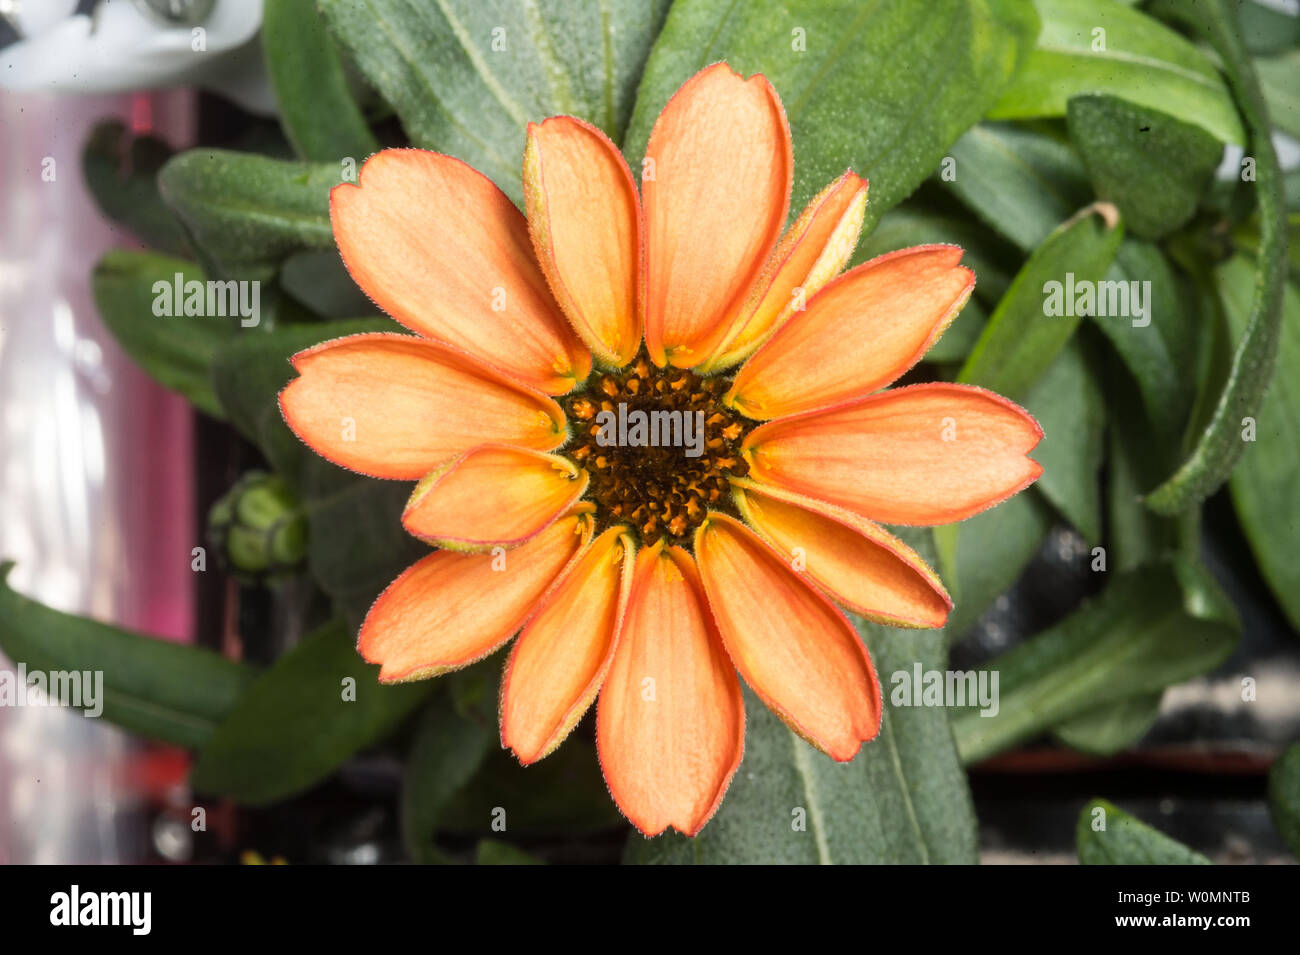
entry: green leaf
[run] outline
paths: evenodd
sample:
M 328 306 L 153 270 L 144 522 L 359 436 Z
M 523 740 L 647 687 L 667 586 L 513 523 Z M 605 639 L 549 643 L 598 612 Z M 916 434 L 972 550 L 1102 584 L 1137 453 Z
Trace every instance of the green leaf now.
M 940 526 L 933 529 L 941 577 L 955 603 L 945 630 L 953 643 L 959 641 L 1003 592 L 1013 585 L 1039 548 L 1053 523 L 1053 513 L 1040 494 L 1032 488 L 963 522 Z
M 278 0 L 265 6 L 261 33 L 264 56 L 285 132 L 301 159 L 337 162 L 348 156 L 360 161 L 379 147 L 349 89 L 341 58 L 312 0 Z
M 1038 247 L 1059 224 L 1094 198 L 1081 162 L 1070 144 L 1038 130 L 1007 123 L 983 123 L 969 129 L 949 150 L 955 161 L 955 178 L 940 183 L 978 216 L 988 226 L 1027 253 Z
M 407 761 L 400 805 L 401 825 L 404 843 L 412 860 L 421 863 L 439 862 L 442 856 L 433 845 L 433 837 L 443 809 L 449 801 L 478 771 L 497 736 L 496 726 L 460 715 L 446 695 L 440 695 L 422 712 Z
M 1272 766 L 1269 778 L 1269 804 L 1275 826 L 1294 856 L 1300 859 L 1300 744 L 1291 744 Z
M 1152 693 L 1215 668 L 1233 652 L 1240 631 L 1233 609 L 1200 566 L 1159 564 L 1114 577 L 1103 593 L 1061 622 L 987 664 L 983 669 L 999 672 L 1000 707 L 995 717 L 987 717 L 970 708 L 954 714 L 953 729 L 962 760 L 970 765 L 1099 706 Z
M 284 260 L 279 276 L 280 289 L 311 311 L 315 315 L 332 319 L 345 319 L 375 311 L 375 305 L 355 283 L 347 271 L 336 249 L 306 250 L 294 253 Z
M 1029 258 L 998 305 L 956 380 L 978 385 L 1015 400 L 1024 395 L 1070 340 L 1084 313 L 1093 314 L 1102 304 L 1098 295 L 1090 307 L 1074 289 L 1091 289 L 1104 277 L 1115 256 L 1124 232 L 1120 224 L 1107 222 L 1107 211 L 1087 209 L 1060 226 Z
M 1143 737 L 1155 722 L 1159 714 L 1163 692 L 1135 697 L 1086 711 L 1052 729 L 1053 736 L 1063 745 L 1089 755 L 1108 757 L 1127 749 Z
M 29 673 L 58 671 L 102 673 L 102 718 L 136 734 L 190 748 L 203 745 L 258 676 L 253 668 L 230 661 L 210 651 L 140 634 L 82 617 L 53 610 L 14 591 L 6 581 L 13 562 L 0 563 L 0 648 L 13 662 L 25 664 Z
M 479 842 L 476 849 L 476 865 L 545 865 L 544 861 L 516 847 L 500 841 L 484 839 Z
M 393 107 L 413 144 L 459 157 L 490 178 L 517 203 L 522 201 L 521 168 L 526 124 L 559 114 L 576 115 L 600 127 L 616 142 L 621 140 L 645 60 L 668 6 L 667 0 L 604 0 L 599 4 L 539 4 L 525 0 L 453 0 L 416 4 L 400 0 L 318 0 L 334 35 L 349 51 L 360 70 Z
M 1300 50 L 1292 50 L 1280 56 L 1256 59 L 1254 65 L 1272 124 L 1292 137 L 1300 137 Z
M 1194 376 L 1187 370 L 1195 365 L 1192 350 L 1198 316 L 1194 307 L 1184 300 L 1170 265 L 1156 245 L 1125 238 L 1106 277 L 1106 283 L 1125 283 L 1129 291 L 1129 308 L 1116 309 L 1116 314 L 1090 316 L 1092 323 L 1104 333 L 1132 375 L 1140 391 L 1140 400 L 1162 443 L 1173 450 L 1187 422 L 1194 397 Z M 1162 475 L 1157 473 L 1143 490 L 1149 490 Z M 1114 413 L 1131 414 L 1133 409 L 1116 407 Z M 1142 315 L 1135 305 L 1142 302 Z
M 409 482 L 386 481 L 356 475 L 310 453 L 303 465 L 299 488 L 309 527 L 308 562 L 312 576 L 333 601 L 351 631 L 356 633 L 375 599 L 406 568 L 431 552 L 428 546 L 405 532 L 400 519 L 413 487 Z
M 890 701 L 890 676 L 899 671 L 909 678 L 917 662 L 925 669 L 941 669 L 947 664 L 943 631 L 902 631 L 858 622 L 880 677 L 885 703 L 882 730 L 849 764 L 836 763 L 794 735 L 746 688 L 745 697 L 747 720 L 744 759 L 716 816 L 694 840 L 670 832 L 650 841 L 633 832 L 626 853 L 627 861 L 644 864 L 698 863 L 709 864 L 899 863 L 970 864 L 978 860 L 975 821 L 966 780 L 954 753 L 946 711 L 940 707 L 894 707 Z
M 1098 196 L 1117 204 L 1129 230 L 1138 237 L 1157 240 L 1190 221 L 1218 166 L 1224 146 L 1201 127 L 1175 118 L 1158 109 L 1137 105 L 1112 95 L 1086 94 L 1070 98 L 1067 113 L 1070 134 L 1083 159 Z
M 1158 560 L 1172 552 L 1177 546 L 1176 522 L 1151 512 L 1142 502 L 1142 496 L 1167 469 L 1169 456 L 1162 448 L 1161 436 L 1155 433 L 1139 407 L 1136 392 L 1132 383 L 1111 378 L 1105 383 L 1110 411 L 1108 504 L 1109 522 L 1108 548 L 1108 571 L 1125 572 Z
M 343 169 L 339 163 L 311 163 L 274 159 L 254 154 L 204 148 L 187 151 L 170 160 L 159 173 L 158 182 L 163 199 L 173 209 L 210 265 L 221 274 L 252 279 L 268 279 L 281 261 L 291 253 L 306 248 L 333 248 L 334 242 L 329 216 L 329 191 L 342 180 Z
M 1098 470 L 1102 457 L 1105 409 L 1101 391 L 1092 377 L 1077 339 L 1068 343 L 1024 397 L 1024 405 L 1039 422 L 1045 435 L 1034 451 L 1034 457 L 1043 465 L 1043 473 L 1035 486 L 1091 544 L 1099 543 L 1102 535 L 1101 504 Z
M 1241 432 L 1243 418 L 1256 416 L 1274 371 L 1279 344 L 1283 291 L 1287 273 L 1287 226 L 1280 173 L 1259 85 L 1237 29 L 1231 5 L 1224 0 L 1213 0 L 1198 7 L 1194 25 L 1201 27 L 1222 58 L 1250 133 L 1249 149 L 1256 160 L 1256 190 L 1261 228 L 1260 256 L 1250 317 L 1236 348 L 1226 384 L 1210 420 L 1179 469 L 1146 499 L 1149 507 L 1161 514 L 1176 514 L 1196 506 L 1225 482 L 1244 450 Z
M 517 837 L 519 833 L 560 835 L 567 840 L 583 833 L 622 830 L 627 824 L 612 801 L 602 777 L 594 744 L 576 732 L 561 747 L 538 763 L 524 768 L 508 752 L 496 748 L 490 753 L 480 772 L 446 804 L 440 816 L 439 830 L 485 835 L 493 832 L 494 808 L 505 809 L 508 832 Z
M 678 87 L 701 68 L 721 59 L 743 74 L 764 73 L 781 96 L 789 119 L 797 159 L 791 209 L 795 215 L 815 193 L 850 166 L 871 180 L 864 232 L 869 234 L 883 213 L 908 195 L 935 169 L 949 146 L 990 107 L 1032 44 L 1038 25 L 1027 0 L 939 0 L 926 4 L 895 0 L 864 4 L 855 0 L 815 0 L 796 7 L 772 1 L 737 4 L 732 0 L 677 0 L 647 63 L 623 152 L 639 165 L 655 118 Z
M 184 255 L 189 251 L 181 228 L 159 195 L 156 174 L 173 154 L 171 147 L 160 139 L 150 136 L 134 136 L 120 120 L 109 120 L 95 126 L 83 149 L 82 168 L 88 189 L 103 214 L 112 221 L 120 223 L 149 246 L 169 254 Z
M 1300 567 L 1296 560 L 1296 534 L 1300 524 L 1300 497 L 1295 486 L 1300 470 L 1300 292 L 1290 285 L 1286 288 L 1277 375 L 1257 411 L 1254 437 L 1229 479 L 1229 489 L 1242 528 L 1265 580 L 1293 626 L 1300 630 Z M 1249 261 L 1238 256 L 1216 270 L 1225 311 L 1234 335 L 1240 335 L 1248 319 L 1255 271 Z
M 1109 93 L 1201 126 L 1221 141 L 1241 144 L 1246 140 L 1230 96 L 1214 66 L 1192 43 L 1150 16 L 1111 0 L 1033 0 L 1043 24 L 1037 44 L 1028 61 L 988 116 L 996 119 L 1065 116 L 1069 99 L 1081 93 Z
M 1238 6 L 1238 14 L 1244 39 L 1248 50 L 1256 54 L 1276 53 L 1300 43 L 1300 17 L 1280 11 L 1255 0 L 1245 0 Z
M 92 275 L 92 292 L 101 317 L 117 342 L 141 368 L 162 385 L 182 395 L 198 408 L 217 419 L 224 415 L 210 383 L 210 367 L 219 349 L 240 331 L 240 316 L 155 314 L 155 304 L 161 300 L 171 312 L 176 311 L 173 293 L 178 273 L 183 288 L 185 283 L 207 281 L 203 271 L 189 261 L 152 253 L 117 250 L 108 252 L 97 264 Z
M 385 686 L 377 682 L 378 668 L 365 663 L 356 651 L 352 637 L 339 622 L 332 622 L 315 630 L 266 670 L 240 699 L 201 750 L 191 774 L 191 784 L 201 793 L 231 797 L 245 804 L 260 805 L 281 800 L 305 790 L 324 779 L 358 751 L 384 738 L 428 696 L 433 686 L 427 682 Z
M 1084 865 L 1210 865 L 1209 859 L 1146 824 L 1103 799 L 1095 799 L 1082 809 L 1077 826 L 1077 849 L 1080 863 Z

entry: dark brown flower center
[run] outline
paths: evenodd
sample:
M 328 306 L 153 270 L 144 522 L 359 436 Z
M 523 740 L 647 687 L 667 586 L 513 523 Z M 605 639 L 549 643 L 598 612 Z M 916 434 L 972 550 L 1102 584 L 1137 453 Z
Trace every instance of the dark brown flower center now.
M 660 540 L 689 547 L 693 533 L 709 509 L 734 513 L 727 476 L 745 477 L 749 467 L 740 454 L 740 444 L 753 423 L 722 405 L 721 399 L 731 385 L 727 377 L 704 378 L 686 369 L 656 367 L 642 351 L 629 365 L 617 371 L 593 374 L 582 388 L 560 400 L 572 426 L 572 439 L 562 452 L 591 475 L 587 497 L 597 505 L 597 529 L 623 522 L 634 529 L 645 546 Z

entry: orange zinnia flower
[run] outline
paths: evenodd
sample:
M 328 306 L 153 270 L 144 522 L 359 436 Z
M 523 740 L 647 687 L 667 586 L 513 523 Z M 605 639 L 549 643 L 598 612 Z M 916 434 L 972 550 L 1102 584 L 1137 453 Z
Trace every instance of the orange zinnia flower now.
M 340 184 L 330 195 L 336 244 L 354 280 L 381 308 L 421 337 L 366 333 L 327 342 L 293 357 L 299 375 L 280 395 L 285 421 L 319 455 L 368 476 L 419 481 L 402 517 L 407 531 L 441 548 L 404 571 L 375 602 L 361 630 L 358 649 L 388 683 L 429 677 L 479 661 L 520 631 L 506 667 L 500 705 L 502 743 L 527 765 L 555 749 L 598 696 L 597 745 L 606 782 L 621 811 L 644 833 L 698 832 L 717 807 L 743 755 L 744 711 L 738 675 L 799 735 L 837 760 L 848 760 L 879 731 L 882 696 L 859 634 L 836 604 L 892 626 L 941 627 L 953 605 L 938 578 L 915 552 L 876 523 L 931 525 L 963 520 L 1025 488 L 1042 470 L 1027 454 L 1042 437 L 1036 421 L 1013 403 L 978 388 L 936 382 L 881 392 L 919 360 L 966 302 L 975 281 L 955 246 L 931 245 L 886 254 L 840 275 L 860 232 L 868 184 L 849 171 L 818 194 L 783 236 L 793 172 L 791 139 L 781 102 L 763 75 L 744 79 L 718 63 L 690 79 L 667 104 L 649 138 L 641 195 L 618 149 L 597 128 L 563 115 L 529 127 L 523 163 L 526 217 L 486 178 L 455 158 L 415 149 L 385 149 L 367 160 L 358 185 Z M 647 439 L 645 423 L 687 448 Z

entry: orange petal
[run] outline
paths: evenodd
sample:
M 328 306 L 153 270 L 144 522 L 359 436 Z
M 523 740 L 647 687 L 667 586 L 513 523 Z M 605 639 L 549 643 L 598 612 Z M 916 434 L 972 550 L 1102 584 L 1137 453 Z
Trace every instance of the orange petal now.
M 910 547 L 878 525 L 843 509 L 790 492 L 735 478 L 732 496 L 745 520 L 797 570 L 802 570 L 847 608 L 874 621 L 894 626 L 926 628 L 943 627 L 953 604 L 938 577 Z
M 852 256 L 861 230 L 867 199 L 868 182 L 848 170 L 814 198 L 784 235 L 740 311 L 740 317 L 725 341 L 698 370 L 707 373 L 729 367 L 744 359 L 823 286 L 838 274 Z
M 617 367 L 628 363 L 638 349 L 641 333 L 639 302 L 642 275 L 641 242 L 642 222 L 640 201 L 632 175 L 620 152 L 600 130 L 574 117 L 558 116 L 528 127 L 523 179 L 529 227 L 539 262 L 562 309 L 584 343 L 601 362 Z
M 605 778 L 618 807 L 645 836 L 656 836 L 670 825 L 693 837 L 715 812 L 743 756 L 744 708 L 739 682 L 715 627 L 693 560 L 683 549 L 657 546 L 640 552 L 624 627 L 597 706 L 597 745 Z
M 695 552 L 707 598 L 729 655 L 746 682 L 792 730 L 839 762 L 854 758 L 862 742 L 875 738 L 881 722 L 881 696 L 876 674 L 862 642 L 846 617 L 739 521 L 715 512 L 696 530 Z
M 708 357 L 728 328 L 728 320 L 753 285 L 779 238 L 788 206 L 793 163 L 789 128 L 778 96 L 762 74 L 744 80 L 722 62 L 697 73 L 674 94 L 658 118 L 650 136 L 642 178 L 645 213 L 647 269 L 645 331 L 647 349 L 655 363 L 690 367 Z
M 494 554 L 467 554 L 440 550 L 418 561 L 395 580 L 373 604 L 361 629 L 357 648 L 366 661 L 381 664 L 380 682 L 402 682 L 430 677 L 468 665 L 490 654 L 517 631 L 547 590 L 577 556 L 590 538 L 592 522 L 586 509 L 576 509 L 515 550 Z
M 971 271 L 958 265 L 963 250 L 950 245 L 928 245 L 884 254 L 842 275 L 809 301 L 805 311 L 794 314 L 741 368 L 725 401 L 750 417 L 765 419 L 786 416 L 829 406 L 872 393 L 897 379 L 923 356 L 944 331 L 968 299 L 976 279 Z
M 944 383 L 931 383 L 895 389 L 826 410 L 767 423 L 747 435 L 743 448 L 753 479 L 813 497 L 885 523 L 931 525 L 957 522 L 996 504 L 1031 484 L 1041 474 L 1041 465 L 1025 456 L 1043 437 L 1040 426 L 1023 408 L 982 388 Z
M 562 742 L 594 700 L 612 660 L 632 581 L 634 543 L 623 526 L 606 529 L 549 595 L 514 645 L 505 673 L 501 697 L 502 746 L 512 749 L 523 764 L 530 764 L 546 756 Z
M 434 545 L 457 550 L 476 550 L 498 545 L 512 546 L 532 537 L 573 506 L 586 490 L 589 476 L 564 457 L 499 445 L 477 447 L 427 475 L 417 484 L 403 512 L 402 523 L 409 533 Z
M 552 395 L 566 392 L 590 372 L 590 356 L 557 308 L 535 259 L 524 216 L 490 180 L 455 158 L 419 149 L 386 149 L 370 157 L 362 167 L 359 185 L 344 183 L 331 189 L 330 203 L 334 237 L 350 274 L 365 293 L 394 318 L 420 334 L 449 343 Z
M 338 465 L 372 476 L 408 480 L 419 478 L 450 458 L 484 442 L 504 442 L 538 450 L 551 450 L 565 439 L 565 415 L 553 400 L 440 343 L 405 335 L 376 333 L 355 335 L 328 341 L 294 355 L 291 361 L 299 375 L 280 393 L 280 409 L 290 428 L 315 451 Z

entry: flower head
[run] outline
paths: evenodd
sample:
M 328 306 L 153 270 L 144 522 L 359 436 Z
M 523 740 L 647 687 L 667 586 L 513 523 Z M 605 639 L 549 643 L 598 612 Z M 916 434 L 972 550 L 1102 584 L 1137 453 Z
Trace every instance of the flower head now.
M 975 282 L 953 246 L 931 245 L 889 253 L 845 272 L 861 227 L 868 184 L 850 171 L 828 185 L 785 231 L 793 165 L 790 135 L 781 103 L 764 76 L 744 79 L 718 63 L 690 79 L 667 104 L 649 139 L 640 192 L 621 154 L 598 129 L 568 116 L 529 126 L 523 163 L 526 216 L 483 176 L 454 158 L 419 150 L 385 150 L 367 160 L 358 185 L 338 185 L 330 198 L 335 237 L 350 274 L 376 303 L 419 336 L 363 334 L 325 343 L 293 357 L 299 375 L 280 395 L 285 420 L 304 441 L 332 462 L 376 477 L 418 481 L 402 519 L 408 531 L 440 548 L 410 567 L 375 602 L 360 632 L 359 650 L 387 682 L 431 677 L 486 657 L 516 634 L 501 692 L 501 741 L 528 764 L 557 747 L 597 698 L 597 745 L 605 778 L 619 807 L 642 832 L 698 832 L 719 804 L 743 754 L 744 708 L 737 673 L 796 733 L 837 760 L 850 760 L 879 730 L 882 698 L 872 662 L 840 605 L 873 620 L 908 627 L 941 627 L 952 605 L 940 581 L 915 552 L 876 522 L 927 525 L 963 520 L 1028 486 L 1041 470 L 1028 456 L 1042 432 L 1022 408 L 978 388 L 936 382 L 883 391 L 921 358 L 963 306 Z

